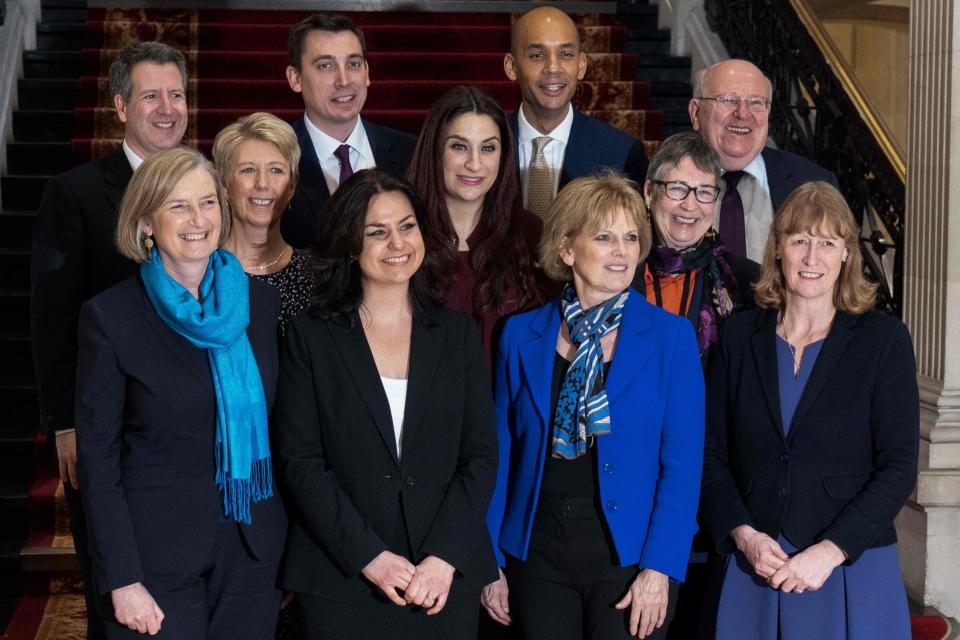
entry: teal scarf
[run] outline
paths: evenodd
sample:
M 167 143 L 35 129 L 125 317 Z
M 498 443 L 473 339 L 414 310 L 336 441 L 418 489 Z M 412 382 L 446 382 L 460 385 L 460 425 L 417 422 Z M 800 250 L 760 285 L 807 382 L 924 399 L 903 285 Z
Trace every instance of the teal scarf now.
M 272 497 L 272 475 L 265 394 L 257 363 L 246 332 L 249 321 L 249 280 L 237 258 L 224 249 L 213 252 L 199 287 L 199 300 L 167 274 L 157 250 L 153 247 L 150 261 L 141 263 L 140 271 L 148 296 L 161 319 L 172 329 L 199 348 L 207 350 L 217 405 L 215 452 L 216 464 L 216 483 L 222 495 L 225 518 L 251 524 L 250 503 Z

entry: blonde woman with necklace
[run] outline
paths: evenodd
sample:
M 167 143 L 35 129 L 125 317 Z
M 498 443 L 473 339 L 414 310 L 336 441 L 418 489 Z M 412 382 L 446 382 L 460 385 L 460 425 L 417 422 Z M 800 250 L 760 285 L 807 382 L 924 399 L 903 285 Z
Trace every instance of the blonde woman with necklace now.
M 838 190 L 823 181 L 798 187 L 776 214 L 764 255 L 761 277 L 754 288 L 758 307 L 730 319 L 708 375 L 707 431 L 701 504 L 703 520 L 725 562 L 714 637 L 724 640 L 874 639 L 905 640 L 911 637 L 906 597 L 897 559 L 893 520 L 915 485 L 919 418 L 914 356 L 910 336 L 900 320 L 873 310 L 876 286 L 863 279 L 858 226 Z
M 290 201 L 297 182 L 300 152 L 295 133 L 287 123 L 268 113 L 253 113 L 229 125 L 218 134 L 213 147 L 213 156 L 223 178 L 223 184 L 233 221 L 231 234 L 224 246 L 237 256 L 248 275 L 276 286 L 281 294 L 281 330 L 285 329 L 286 323 L 306 306 L 312 290 L 309 252 L 294 249 L 284 241 L 280 231 L 280 220 Z

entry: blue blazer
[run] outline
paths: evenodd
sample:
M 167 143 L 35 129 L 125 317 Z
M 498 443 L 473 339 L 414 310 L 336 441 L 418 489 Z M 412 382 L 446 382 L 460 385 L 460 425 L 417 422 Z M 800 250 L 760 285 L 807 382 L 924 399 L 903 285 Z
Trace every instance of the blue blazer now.
M 574 179 L 591 174 L 605 167 L 615 170 L 642 185 L 647 173 L 648 163 L 643 142 L 607 123 L 574 110 L 574 118 L 564 156 L 558 188 L 562 189 L 565 185 Z M 519 146 L 519 136 L 518 111 L 509 116 L 509 125 Z
M 596 439 L 599 475 L 598 482 L 604 518 L 610 529 L 620 564 L 654 569 L 681 581 L 684 576 L 696 523 L 704 434 L 704 381 L 695 338 L 690 322 L 649 304 L 638 292 L 632 290 L 624 311 L 606 386 L 610 404 L 612 431 Z M 529 545 L 550 432 L 552 374 L 561 319 L 560 302 L 555 299 L 538 309 L 511 317 L 504 328 L 495 371 L 495 406 L 499 443 L 498 479 L 487 520 L 500 565 L 505 564 L 504 553 L 524 561 Z
M 797 188 L 803 184 L 816 181 L 825 181 L 840 189 L 834 173 L 797 154 L 766 147 L 761 152 L 765 164 L 771 200 L 774 212 L 778 210 L 789 195 Z
M 289 207 L 281 219 L 281 232 L 285 240 L 296 248 L 307 248 L 311 244 L 313 231 L 317 224 L 319 212 L 330 195 L 317 155 L 304 122 L 304 116 L 295 121 L 292 126 L 296 134 L 301 152 L 301 158 L 298 166 L 299 180 Z M 375 124 L 361 117 L 377 167 L 396 177 L 403 177 L 412 157 L 417 139 L 410 134 Z

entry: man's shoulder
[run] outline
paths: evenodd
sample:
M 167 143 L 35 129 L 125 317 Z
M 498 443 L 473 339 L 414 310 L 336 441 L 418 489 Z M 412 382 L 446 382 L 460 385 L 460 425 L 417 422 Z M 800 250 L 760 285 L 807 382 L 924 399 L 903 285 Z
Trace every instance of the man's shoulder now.
M 382 125 L 377 124 L 364 119 L 363 124 L 368 137 L 372 140 L 377 139 L 403 143 L 413 146 L 416 142 L 416 137 L 409 133 L 396 129 Z
M 626 132 L 606 122 L 578 111 L 574 111 L 575 122 L 571 134 L 578 129 L 578 120 L 581 122 L 580 127 L 582 131 L 593 137 L 601 139 L 605 142 L 626 146 L 632 146 L 638 140 Z
M 788 151 L 766 147 L 761 151 L 768 173 L 778 173 L 780 169 L 811 176 L 815 179 L 829 180 L 831 172 L 805 157 Z

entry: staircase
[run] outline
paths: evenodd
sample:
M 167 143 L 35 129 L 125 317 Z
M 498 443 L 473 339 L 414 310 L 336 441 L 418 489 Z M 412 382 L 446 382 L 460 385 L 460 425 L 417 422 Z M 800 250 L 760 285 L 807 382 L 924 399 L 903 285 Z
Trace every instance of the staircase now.
M 23 590 L 20 553 L 27 534 L 28 493 L 33 479 L 36 459 L 53 452 L 39 449 L 34 437 L 39 422 L 29 336 L 29 259 L 31 231 L 47 176 L 66 170 L 75 164 L 70 145 L 73 126 L 73 111 L 77 97 L 79 61 L 86 16 L 85 2 L 77 0 L 44 0 L 42 4 L 42 22 L 37 28 L 37 50 L 23 53 L 24 76 L 18 83 L 18 109 L 13 116 L 13 142 L 8 143 L 8 175 L 2 176 L 3 209 L 0 213 L 0 408 L 0 541 L 0 629 L 5 627 Z

